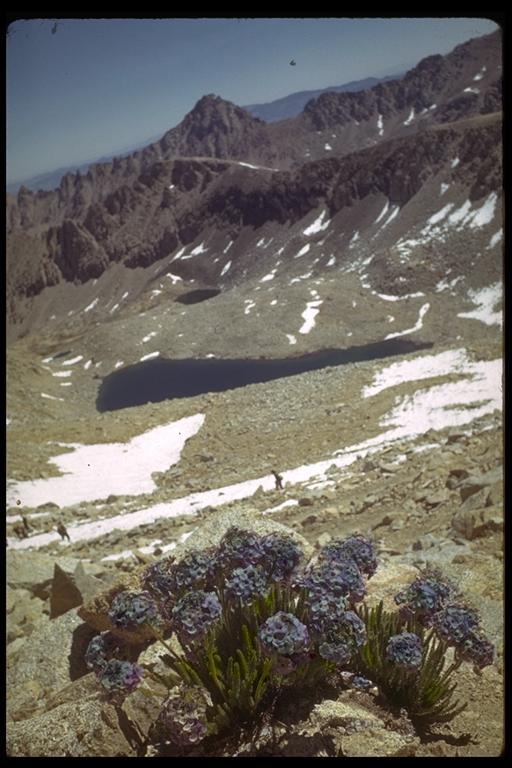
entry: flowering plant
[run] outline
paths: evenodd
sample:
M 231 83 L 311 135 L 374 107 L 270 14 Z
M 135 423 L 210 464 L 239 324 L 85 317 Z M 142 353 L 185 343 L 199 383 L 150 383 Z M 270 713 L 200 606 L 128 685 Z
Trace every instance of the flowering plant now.
M 405 706 L 410 714 L 423 722 L 448 719 L 462 709 L 451 703 L 450 675 L 464 659 L 480 667 L 492 662 L 492 647 L 479 631 L 476 613 L 453 600 L 454 590 L 433 573 L 427 573 L 396 597 L 401 611 L 393 614 L 363 606 L 367 580 L 375 573 L 377 562 L 372 541 L 359 535 L 324 546 L 314 562 L 304 563 L 304 554 L 294 539 L 278 532 L 262 536 L 232 526 L 216 548 L 189 552 L 180 562 L 169 557 L 146 568 L 141 580 L 143 591 L 119 593 L 113 601 L 108 615 L 113 625 L 121 631 L 147 631 L 166 647 L 165 660 L 173 672 L 165 678 L 124 658 L 122 644 L 110 631 L 92 639 L 85 658 L 108 697 L 117 701 L 144 684 L 145 675 L 165 682 L 169 690 L 156 724 L 160 736 L 180 748 L 189 747 L 213 735 L 256 722 L 271 710 L 285 690 L 317 684 L 322 678 L 365 691 L 378 687 L 393 705 Z M 456 660 L 445 672 L 443 659 L 450 644 L 457 648 Z M 168 640 L 174 634 L 181 651 L 174 650 Z

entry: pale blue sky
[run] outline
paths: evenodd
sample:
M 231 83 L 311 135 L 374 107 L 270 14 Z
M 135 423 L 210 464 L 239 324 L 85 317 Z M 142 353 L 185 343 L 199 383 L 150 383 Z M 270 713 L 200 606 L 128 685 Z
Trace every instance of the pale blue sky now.
M 35 19 L 12 22 L 7 33 L 7 182 L 17 181 L 64 166 L 83 163 L 130 148 L 175 127 L 203 94 L 214 93 L 239 105 L 270 101 L 300 90 L 322 88 L 372 76 L 382 76 L 407 70 L 427 55 L 448 53 L 458 43 L 495 31 L 496 23 L 482 18 L 394 19 L 364 18 L 280 19 L 198 19 Z M 297 62 L 295 67 L 288 65 L 291 58 Z

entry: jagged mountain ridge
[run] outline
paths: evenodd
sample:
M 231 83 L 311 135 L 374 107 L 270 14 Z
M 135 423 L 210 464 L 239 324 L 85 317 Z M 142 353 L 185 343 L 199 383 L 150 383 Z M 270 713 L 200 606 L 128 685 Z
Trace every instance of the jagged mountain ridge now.
M 383 85 L 362 94 L 328 94 L 311 103 L 297 120 L 269 126 L 250 117 L 244 110 L 214 97 L 204 97 L 178 127 L 167 133 L 158 145 L 162 154 L 174 159 L 151 161 L 146 150 L 108 164 L 93 166 L 86 175 L 66 175 L 57 191 L 34 193 L 21 189 L 16 201 L 8 198 L 8 317 L 25 320 L 30 314 L 30 299 L 48 287 L 65 281 L 82 284 L 101 276 L 112 263 L 123 263 L 127 268 L 147 267 L 193 241 L 209 228 L 236 239 L 243 230 L 271 223 L 293 223 L 321 204 L 327 205 L 331 216 L 373 194 L 384 193 L 391 203 L 403 207 L 434 174 L 460 154 L 461 165 L 452 175 L 460 178 L 473 200 L 500 188 L 500 126 L 493 116 L 460 122 L 439 132 L 435 125 L 436 109 L 421 131 L 402 138 L 386 137 L 365 150 L 311 162 L 278 173 L 266 168 L 247 168 L 243 161 L 176 158 L 174 153 L 205 149 L 212 155 L 242 153 L 245 139 L 269 162 L 274 162 L 280 142 L 272 143 L 266 129 L 294 125 L 299 133 L 313 116 L 330 114 L 324 102 L 334 103 L 331 97 L 342 97 L 337 106 L 346 102 L 359 108 L 364 100 L 381 110 Z M 481 84 L 487 75 L 488 86 L 473 103 L 472 109 L 486 109 L 493 92 L 492 75 L 483 61 L 496 60 L 496 36 L 492 37 L 490 51 L 479 39 L 458 47 L 449 57 L 429 57 L 401 81 L 385 85 L 395 91 L 395 103 L 402 105 L 416 91 L 423 72 L 434 72 L 446 84 L 446 69 L 462 68 L 460 62 L 469 60 Z M 231 282 L 236 270 L 221 281 L 223 264 L 214 265 L 208 257 L 179 265 L 187 278 L 201 277 L 211 283 Z M 449 97 L 455 87 L 450 80 Z

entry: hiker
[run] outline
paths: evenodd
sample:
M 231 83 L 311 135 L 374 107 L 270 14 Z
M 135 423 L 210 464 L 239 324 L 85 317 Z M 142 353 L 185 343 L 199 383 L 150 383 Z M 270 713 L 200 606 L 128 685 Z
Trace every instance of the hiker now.
M 62 522 L 60 522 L 57 527 L 57 531 L 61 537 L 63 541 L 66 537 L 70 542 L 70 538 L 65 526 Z
M 25 532 L 27 537 L 32 529 L 31 525 L 30 525 L 26 516 L 22 514 L 22 521 Z
M 282 490 L 283 489 L 282 480 L 283 479 L 281 475 L 274 470 L 271 471 L 275 478 L 276 484 L 276 489 L 278 490 Z
M 16 524 L 13 528 L 13 531 L 15 535 L 16 535 L 18 539 L 23 539 L 28 537 L 28 534 L 24 526 L 20 524 Z

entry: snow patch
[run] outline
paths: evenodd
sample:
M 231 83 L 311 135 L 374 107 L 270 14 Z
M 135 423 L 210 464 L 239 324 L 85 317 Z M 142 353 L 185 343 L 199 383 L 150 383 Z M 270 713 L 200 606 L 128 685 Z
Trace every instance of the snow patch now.
M 290 334 L 286 334 L 287 337 L 290 345 L 293 345 L 297 343 L 296 337 L 295 336 Z
M 486 199 L 483 204 L 473 215 L 469 225 L 472 228 L 484 226 L 490 223 L 494 218 L 497 201 L 497 196 L 496 192 L 492 192 Z
M 89 359 L 84 365 L 84 370 L 88 370 L 92 363 L 92 359 Z
M 232 262 L 230 261 L 228 261 L 223 268 L 220 274 L 222 276 L 228 272 L 231 266 Z
M 304 255 L 309 251 L 311 246 L 310 245 L 309 243 L 308 243 L 304 245 L 295 256 L 294 258 L 296 258 L 300 257 Z
M 83 359 L 83 356 L 79 356 L 75 357 L 62 363 L 63 366 L 66 366 L 75 364 Z
M 166 275 L 165 276 L 171 279 L 174 286 L 177 282 L 184 281 L 182 280 L 184 279 L 179 276 L 175 275 L 172 273 L 166 273 Z
M 55 377 L 68 377 L 72 375 L 72 371 L 57 371 L 59 372 L 54 372 L 52 375 Z
M 118 360 L 115 364 L 114 368 L 116 369 L 124 365 L 124 361 Z
M 502 228 L 492 236 L 488 246 L 487 245 L 487 249 L 490 249 L 494 247 L 500 242 L 502 241 L 503 237 L 503 230 Z
M 140 357 L 140 362 L 141 362 L 154 358 L 158 357 L 160 354 L 160 352 L 158 351 L 147 354 L 141 358 Z
M 448 190 L 450 185 L 449 184 L 441 183 L 440 190 L 440 195 L 443 195 Z
M 389 216 L 386 220 L 381 226 L 381 229 L 385 228 L 398 214 L 400 210 L 400 206 L 396 205 L 392 207 L 392 210 Z
M 64 398 L 56 397 L 45 393 L 41 393 L 41 397 L 45 398 L 46 399 L 56 400 L 60 401 L 64 401 Z
M 460 160 L 457 156 L 451 163 L 451 168 L 455 168 L 460 162 Z
M 458 313 L 458 317 L 474 319 L 479 320 L 487 325 L 497 325 L 502 326 L 502 311 L 494 311 L 494 307 L 502 301 L 502 287 L 500 283 L 486 287 L 478 291 L 472 290 L 468 292 L 470 298 L 478 308 L 468 312 Z
M 389 201 L 386 201 L 386 203 L 384 207 L 379 215 L 375 221 L 375 224 L 379 222 L 386 214 L 389 208 Z
M 334 255 L 335 254 L 331 254 L 329 261 L 328 261 L 326 266 L 334 266 L 336 263 L 336 259 Z
M 303 324 L 299 330 L 299 333 L 304 334 L 308 334 L 312 329 L 315 325 L 315 318 L 319 311 L 318 307 L 319 308 L 323 302 L 323 300 L 317 300 L 308 302 L 306 308 L 302 314 L 304 320 Z
M 322 223 L 324 218 L 327 214 L 327 212 L 325 209 L 310 226 L 303 230 L 303 234 L 307 236 L 323 231 L 328 228 L 330 224 L 330 220 L 328 220 L 324 223 Z
M 328 151 L 332 151 L 332 148 L 329 143 L 325 143 L 324 148 L 324 150 Z
M 85 501 L 95 501 L 111 494 L 122 495 L 137 495 L 155 492 L 156 486 L 152 478 L 152 473 L 164 471 L 178 462 L 187 440 L 198 432 L 205 419 L 204 414 L 198 414 L 150 430 L 135 437 L 127 443 L 117 443 L 86 445 L 74 443 L 61 445 L 74 448 L 73 452 L 56 455 L 52 460 L 63 474 L 59 477 L 15 483 L 7 490 L 8 505 L 13 505 L 17 497 L 23 499 L 24 506 L 35 506 L 52 501 L 62 508 Z M 78 526 L 73 530 L 87 530 L 88 526 L 112 530 L 116 525 L 109 527 L 115 518 L 110 518 L 103 521 Z M 90 536 L 72 536 L 73 541 Z
M 437 212 L 430 217 L 427 222 L 427 228 L 430 228 L 431 225 L 434 225 L 446 217 L 455 204 L 450 202 Z
M 147 342 L 153 337 L 157 335 L 157 333 L 158 332 L 155 331 L 151 332 L 142 339 L 142 343 L 146 343 Z
M 98 304 L 99 298 L 95 298 L 83 311 L 85 312 L 89 312 L 91 310 Z
M 415 117 L 415 111 L 413 106 L 408 117 L 403 123 L 403 125 L 407 126 L 411 124 Z
M 381 114 L 379 114 L 378 117 L 377 125 L 379 136 L 383 136 L 384 133 L 383 118 Z

